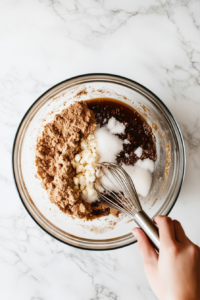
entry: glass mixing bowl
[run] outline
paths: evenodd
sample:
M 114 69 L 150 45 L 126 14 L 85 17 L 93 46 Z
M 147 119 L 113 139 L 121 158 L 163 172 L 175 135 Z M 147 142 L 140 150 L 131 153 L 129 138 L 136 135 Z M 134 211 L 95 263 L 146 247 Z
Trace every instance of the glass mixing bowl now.
M 75 77 L 64 81 L 56 85 L 47 91 L 37 99 L 26 113 L 20 124 L 15 137 L 13 149 L 13 170 L 16 186 L 23 204 L 30 215 L 40 227 L 53 237 L 65 243 L 82 249 L 101 250 L 116 249 L 133 243 L 137 240 L 131 233 L 131 229 L 135 226 L 134 221 L 121 214 L 117 220 L 114 216 L 105 217 L 91 221 L 78 220 L 67 215 L 62 212 L 48 200 L 46 191 L 41 186 L 40 180 L 36 177 L 35 154 L 35 149 L 37 137 L 41 134 L 44 125 L 53 119 L 55 114 L 61 111 L 74 101 L 83 101 L 95 98 L 113 98 L 130 105 L 138 111 L 147 121 L 152 126 L 156 139 L 157 152 L 158 156 L 155 166 L 150 194 L 145 198 L 141 198 L 143 208 L 151 218 L 157 215 L 167 215 L 172 208 L 178 197 L 183 181 L 185 169 L 185 155 L 183 139 L 179 128 L 173 116 L 163 102 L 149 90 L 143 86 L 129 79 L 119 76 L 108 74 L 88 74 Z

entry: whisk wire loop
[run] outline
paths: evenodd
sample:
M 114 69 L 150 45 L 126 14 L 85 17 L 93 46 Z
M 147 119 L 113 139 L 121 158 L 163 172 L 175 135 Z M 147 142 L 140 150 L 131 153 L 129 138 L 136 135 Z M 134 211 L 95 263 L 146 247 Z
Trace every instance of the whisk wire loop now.
M 103 177 L 96 175 L 96 179 L 94 187 L 97 191 L 99 200 L 108 206 L 108 207 L 113 208 L 125 214 L 134 219 L 137 225 L 141 227 L 153 243 L 157 251 L 159 251 L 160 245 L 158 230 L 155 225 L 149 217 L 142 209 L 134 184 L 131 178 L 122 167 L 118 166 L 117 164 L 104 162 L 104 163 L 97 164 L 103 174 Z M 107 185 L 104 180 L 104 175 L 107 180 Z M 97 187 L 101 186 L 101 191 Z M 111 186 L 108 186 L 110 182 Z
M 121 186 L 122 186 L 124 197 L 124 202 L 131 207 L 133 206 L 133 202 L 131 200 L 132 196 L 133 198 L 133 193 L 131 193 L 131 187 L 129 187 L 129 186 L 125 180 L 121 180 L 124 179 L 123 176 L 125 174 L 121 173 L 122 177 L 121 179 L 120 174 L 117 173 L 116 170 L 112 170 L 111 168 L 110 172 L 112 175 L 120 185 Z
M 120 191 L 116 192 L 113 191 L 104 185 L 101 181 L 97 179 L 98 184 L 105 190 L 106 189 L 107 194 L 102 193 L 98 193 L 98 198 L 99 196 L 100 200 L 103 200 L 105 204 L 111 206 L 111 207 L 124 213 L 126 213 L 126 211 L 120 203 L 122 202 L 122 200 L 124 197 Z M 132 210 L 127 207 L 127 212 L 128 210 L 129 215 L 133 216 Z M 115 201 L 112 200 L 114 197 Z
M 97 176 L 96 181 L 103 189 L 103 192 L 97 189 L 98 194 L 101 199 L 102 200 L 114 208 L 125 213 L 127 213 L 132 216 L 137 212 L 143 210 L 140 203 L 133 183 L 130 177 L 125 171 L 125 170 L 116 164 L 112 163 L 101 163 L 96 166 L 100 167 L 103 174 L 108 180 L 111 184 L 115 192 L 111 189 L 110 189 L 108 185 L 104 184 Z

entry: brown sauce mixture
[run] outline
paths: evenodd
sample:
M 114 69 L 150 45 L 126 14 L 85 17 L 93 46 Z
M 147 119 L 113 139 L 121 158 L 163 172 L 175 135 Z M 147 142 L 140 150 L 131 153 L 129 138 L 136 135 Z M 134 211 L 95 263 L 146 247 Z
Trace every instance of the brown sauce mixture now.
M 118 101 L 114 99 L 109 99 L 105 98 L 103 99 L 95 99 L 87 101 L 88 108 L 94 112 L 96 119 L 97 124 L 101 127 L 107 124 L 110 118 L 113 117 L 118 121 L 122 123 L 126 126 L 124 134 L 118 134 L 119 138 L 123 140 L 127 140 L 131 143 L 124 144 L 123 149 L 117 157 L 117 161 L 119 164 L 134 165 L 139 158 L 137 156 L 134 152 L 138 147 L 143 147 L 143 153 L 140 159 L 144 159 L 148 158 L 156 162 L 157 157 L 156 152 L 156 141 L 151 128 L 140 114 L 130 106 Z

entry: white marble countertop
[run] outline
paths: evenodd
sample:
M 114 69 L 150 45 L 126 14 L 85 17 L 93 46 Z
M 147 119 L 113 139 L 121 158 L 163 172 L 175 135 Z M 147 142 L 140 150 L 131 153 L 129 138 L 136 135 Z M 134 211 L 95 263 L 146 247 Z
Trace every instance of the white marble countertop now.
M 18 125 L 25 112 L 37 97 L 50 87 L 60 81 L 79 74 L 98 72 L 118 74 L 139 82 L 151 90 L 166 103 L 180 125 L 186 146 L 187 166 L 184 184 L 178 200 L 170 215 L 181 221 L 187 233 L 195 243 L 200 244 L 200 113 L 200 2 L 191 0 L 135 0 L 58 0 L 45 0 L 25 1 L 9 0 L 0 2 L 0 152 L 1 157 L 0 180 L 0 296 L 1 300 L 56 300 L 132 300 L 156 299 L 149 286 L 144 274 L 137 244 L 118 250 L 107 252 L 92 252 L 75 249 L 53 239 L 37 226 L 27 213 L 22 205 L 14 185 L 11 166 L 11 155 L 14 136 Z

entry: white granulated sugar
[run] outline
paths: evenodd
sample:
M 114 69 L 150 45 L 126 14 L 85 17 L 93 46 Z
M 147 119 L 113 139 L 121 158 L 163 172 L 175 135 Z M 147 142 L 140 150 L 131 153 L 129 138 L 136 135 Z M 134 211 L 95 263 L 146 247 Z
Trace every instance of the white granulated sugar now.
M 137 193 L 142 196 L 145 197 L 148 195 L 151 185 L 152 181 L 152 176 L 150 171 L 136 166 L 128 166 L 123 164 L 123 166 L 122 166 L 132 179 L 136 189 Z
M 94 133 L 97 139 L 97 151 L 100 157 L 99 163 L 100 162 L 116 162 L 116 158 L 117 154 L 123 150 L 123 141 L 121 140 L 116 136 L 112 134 L 104 127 L 100 128 L 97 128 Z
M 122 166 L 124 169 L 129 175 L 133 181 L 134 184 L 136 189 L 137 193 L 142 196 L 145 197 L 147 196 L 150 190 L 152 181 L 152 175 L 150 171 L 145 169 L 134 166 L 128 166 L 124 164 Z M 103 176 L 101 177 L 101 181 L 109 192 L 110 189 L 110 191 L 119 192 L 119 184 L 115 181 L 114 177 L 109 175 L 107 178 L 107 176 Z M 111 178 L 112 180 L 111 182 L 108 178 Z
M 133 152 L 138 156 L 136 157 L 141 157 L 142 155 L 143 149 L 140 147 L 139 147 Z
M 123 140 L 123 144 L 131 144 L 131 143 L 128 139 L 124 139 L 126 140 Z
M 107 126 L 106 126 L 109 131 L 113 134 L 123 134 L 125 130 L 125 125 L 122 123 L 118 121 L 113 117 L 111 117 L 108 122 Z
M 135 164 L 135 166 L 139 167 L 143 169 L 150 170 L 148 171 L 153 172 L 154 170 L 154 162 L 148 158 L 147 159 L 141 160 L 139 159 Z

